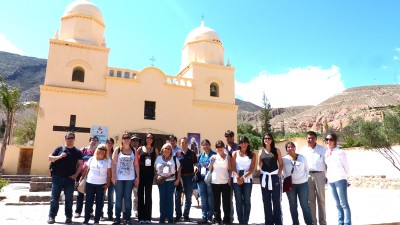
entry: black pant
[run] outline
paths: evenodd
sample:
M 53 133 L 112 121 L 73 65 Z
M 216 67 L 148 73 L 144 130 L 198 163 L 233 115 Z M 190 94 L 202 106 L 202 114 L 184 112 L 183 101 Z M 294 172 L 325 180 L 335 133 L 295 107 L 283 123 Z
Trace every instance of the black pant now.
M 231 209 L 230 200 L 230 191 L 231 189 L 228 183 L 224 184 L 211 184 L 213 196 L 214 208 L 214 216 L 215 222 L 220 223 L 221 223 L 221 194 L 222 196 L 222 201 L 224 214 L 223 223 L 228 224 L 230 223 L 230 213 Z
M 144 220 L 151 220 L 152 214 L 152 191 L 153 181 L 152 179 L 147 180 L 143 179 L 143 181 L 141 176 L 141 181 L 139 182 L 138 193 L 138 219 L 139 221 Z

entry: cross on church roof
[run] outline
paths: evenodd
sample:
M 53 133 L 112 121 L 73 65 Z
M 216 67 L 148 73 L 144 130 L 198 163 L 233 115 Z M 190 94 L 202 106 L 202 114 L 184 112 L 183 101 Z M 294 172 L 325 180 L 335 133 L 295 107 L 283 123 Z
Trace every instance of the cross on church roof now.
M 156 60 L 153 56 L 148 60 L 152 61 L 151 66 L 154 66 L 154 61 L 156 61 Z
M 73 132 L 86 133 L 90 133 L 90 128 L 80 127 L 76 127 L 76 115 L 70 115 L 70 122 L 69 126 L 53 126 L 53 131 L 59 131 L 66 132 L 68 131 Z

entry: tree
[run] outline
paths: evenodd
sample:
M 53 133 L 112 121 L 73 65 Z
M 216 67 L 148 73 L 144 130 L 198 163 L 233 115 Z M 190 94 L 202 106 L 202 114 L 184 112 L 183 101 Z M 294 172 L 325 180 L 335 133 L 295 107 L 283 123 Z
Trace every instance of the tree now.
M 264 134 L 268 132 L 271 132 L 271 126 L 270 122 L 271 116 L 271 106 L 266 95 L 265 96 L 265 92 L 263 92 L 262 104 L 261 115 L 260 115 L 262 122 L 262 134 Z
M 3 166 L 7 145 L 10 144 L 10 140 L 12 136 L 13 132 L 13 128 L 15 120 L 16 111 L 20 107 L 21 103 L 20 97 L 20 93 L 19 89 L 10 86 L 2 81 L 1 80 L 0 87 L 0 93 L 1 107 L 4 111 L 6 124 L 6 127 L 4 135 L 0 152 L 0 172 L 4 171 L 3 170 Z
M 37 121 L 37 113 L 35 113 L 26 118 L 25 118 L 16 126 L 14 136 L 17 144 L 25 145 L 26 144 L 32 144 L 34 140 L 35 136 Z

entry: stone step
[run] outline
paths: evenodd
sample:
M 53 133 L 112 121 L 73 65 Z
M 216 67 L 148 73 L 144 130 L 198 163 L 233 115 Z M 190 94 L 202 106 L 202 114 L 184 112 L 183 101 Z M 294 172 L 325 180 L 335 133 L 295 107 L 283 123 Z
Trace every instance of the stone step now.
M 10 183 L 28 183 L 30 182 L 32 178 L 36 177 L 40 177 L 41 176 L 33 175 L 2 175 L 1 178 L 4 179 L 9 180 Z

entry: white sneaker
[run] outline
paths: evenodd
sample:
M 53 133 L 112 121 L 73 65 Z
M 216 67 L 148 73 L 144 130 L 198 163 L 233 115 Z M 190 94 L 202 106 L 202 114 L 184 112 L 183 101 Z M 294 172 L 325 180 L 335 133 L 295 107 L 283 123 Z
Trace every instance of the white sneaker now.
M 80 213 L 75 212 L 74 214 L 74 218 L 79 218 L 80 217 Z

